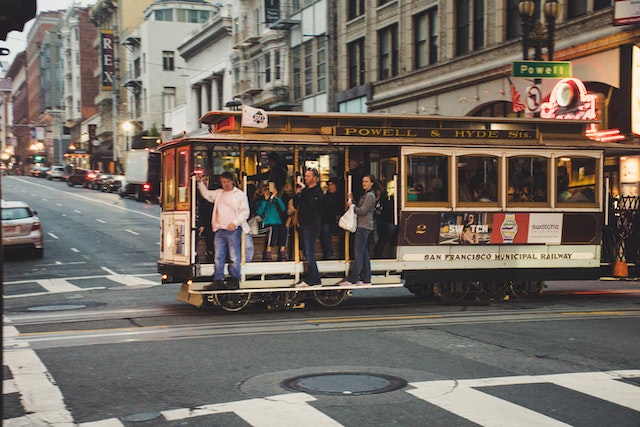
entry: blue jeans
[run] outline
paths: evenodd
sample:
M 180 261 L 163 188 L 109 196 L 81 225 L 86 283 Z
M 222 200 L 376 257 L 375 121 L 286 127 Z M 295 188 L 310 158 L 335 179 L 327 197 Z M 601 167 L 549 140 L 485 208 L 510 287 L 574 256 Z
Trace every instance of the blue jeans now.
M 317 265 L 315 249 L 315 244 L 320 232 L 320 226 L 316 227 L 300 227 L 300 233 L 302 238 L 303 250 L 308 266 L 307 276 L 305 281 L 310 285 L 317 285 L 321 284 L 321 280 Z
M 215 264 L 214 279 L 224 279 L 224 267 L 228 253 L 230 259 L 230 263 L 228 268 L 230 276 L 236 279 L 240 279 L 241 249 L 241 236 L 242 230 L 239 226 L 237 229 L 232 231 L 221 229 L 215 232 L 214 242 L 215 258 L 214 262 Z
M 371 283 L 371 274 L 372 276 L 369 252 L 369 238 L 372 232 L 372 230 L 361 228 L 357 228 L 355 233 L 354 244 L 355 259 L 350 271 L 348 278 L 348 281 L 352 283 L 356 283 L 362 274 L 362 281 L 366 283 Z

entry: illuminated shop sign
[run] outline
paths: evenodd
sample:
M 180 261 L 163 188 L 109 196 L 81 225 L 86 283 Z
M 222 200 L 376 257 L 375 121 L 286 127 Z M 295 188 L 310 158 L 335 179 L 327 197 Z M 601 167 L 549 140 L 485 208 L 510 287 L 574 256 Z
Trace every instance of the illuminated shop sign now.
M 587 93 L 586 88 L 581 80 L 574 78 L 565 78 L 555 85 L 550 95 L 549 102 L 542 102 L 540 116 L 543 118 L 562 119 L 595 120 L 597 116 L 596 109 L 596 103 L 597 99 L 596 95 Z

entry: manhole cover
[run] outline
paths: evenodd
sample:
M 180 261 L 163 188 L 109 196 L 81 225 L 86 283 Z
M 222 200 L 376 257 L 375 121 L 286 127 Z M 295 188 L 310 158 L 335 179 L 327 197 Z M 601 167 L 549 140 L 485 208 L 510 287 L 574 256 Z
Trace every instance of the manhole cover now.
M 31 311 L 53 311 L 72 310 L 85 308 L 88 306 L 84 305 L 77 305 L 68 304 L 64 305 L 51 305 L 43 306 L 29 307 L 28 310 Z
M 311 394 L 336 395 L 363 395 L 383 393 L 400 389 L 406 386 L 407 382 L 401 378 L 393 376 L 373 373 L 346 373 L 331 373 L 304 375 L 285 380 L 280 384 L 283 388 L 294 391 L 299 391 Z
M 137 413 L 126 416 L 122 418 L 123 421 L 130 422 L 144 422 L 148 421 L 153 420 L 161 416 L 162 415 L 158 412 L 145 412 L 141 413 Z

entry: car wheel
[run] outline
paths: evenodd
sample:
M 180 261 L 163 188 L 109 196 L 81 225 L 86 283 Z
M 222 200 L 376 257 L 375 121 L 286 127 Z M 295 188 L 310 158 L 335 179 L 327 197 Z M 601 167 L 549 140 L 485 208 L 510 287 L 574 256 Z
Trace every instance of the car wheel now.
M 70 181 L 68 181 L 67 184 L 69 187 L 73 187 L 74 186 L 72 182 Z
M 42 258 L 44 254 L 44 248 L 36 248 L 34 251 L 34 257 L 38 259 Z

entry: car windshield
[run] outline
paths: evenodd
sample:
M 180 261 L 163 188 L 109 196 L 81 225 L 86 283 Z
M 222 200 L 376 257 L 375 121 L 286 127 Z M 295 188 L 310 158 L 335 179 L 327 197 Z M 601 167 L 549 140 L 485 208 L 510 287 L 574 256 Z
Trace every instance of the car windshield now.
M 29 208 L 23 207 L 17 208 L 2 208 L 2 220 L 12 220 L 23 219 L 31 217 L 31 212 Z

